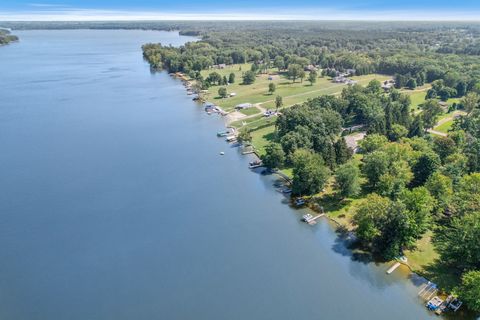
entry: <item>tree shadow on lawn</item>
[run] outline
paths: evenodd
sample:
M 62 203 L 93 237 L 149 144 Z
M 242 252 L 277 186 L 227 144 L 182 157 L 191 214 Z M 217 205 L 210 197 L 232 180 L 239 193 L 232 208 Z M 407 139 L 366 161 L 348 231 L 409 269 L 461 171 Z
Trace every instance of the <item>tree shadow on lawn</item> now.
M 276 139 L 276 134 L 275 132 L 271 132 L 269 133 L 268 133 L 262 136 L 263 138 L 269 142 L 274 142 Z
M 438 285 L 439 287 L 448 292 L 452 291 L 455 287 L 459 285 L 461 280 L 461 272 L 457 269 L 451 267 L 441 261 L 442 260 L 437 259 L 432 263 L 424 267 L 422 271 L 419 273 L 430 281 Z
M 347 207 L 352 204 L 352 199 L 342 199 L 338 198 L 335 194 L 327 194 L 316 200 L 317 202 L 323 209 L 326 213 L 334 211 L 338 211 Z

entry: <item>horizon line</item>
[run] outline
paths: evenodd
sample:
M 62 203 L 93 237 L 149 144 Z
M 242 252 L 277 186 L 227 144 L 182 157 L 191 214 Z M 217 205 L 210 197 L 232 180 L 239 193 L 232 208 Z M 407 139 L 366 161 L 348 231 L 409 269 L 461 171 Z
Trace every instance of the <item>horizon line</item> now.
M 279 11 L 267 14 L 259 14 L 255 12 L 242 11 L 234 12 L 169 12 L 138 10 L 127 11 L 123 10 L 87 9 L 81 8 L 63 8 L 59 10 L 23 11 L 0 11 L 0 21 L 5 22 L 50 22 L 116 21 L 230 21 L 349 21 L 409 21 L 416 22 L 420 21 L 457 22 L 480 22 L 480 11 L 447 11 L 443 10 L 431 11 L 427 14 L 420 10 L 380 10 L 376 11 L 366 10 L 337 10 L 325 8 L 313 8 L 309 12 L 301 11 Z

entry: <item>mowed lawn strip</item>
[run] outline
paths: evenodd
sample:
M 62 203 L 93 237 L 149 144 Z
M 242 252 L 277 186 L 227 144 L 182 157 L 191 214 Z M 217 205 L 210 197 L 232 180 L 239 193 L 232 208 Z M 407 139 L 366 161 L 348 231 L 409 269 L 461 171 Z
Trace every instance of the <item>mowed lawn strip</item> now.
M 302 102 L 314 97 L 326 94 L 334 94 L 340 92 L 346 85 L 333 83 L 329 77 L 321 77 L 317 78 L 317 82 L 312 85 L 306 80 L 302 81 L 298 80 L 294 83 L 286 77 L 284 72 L 278 73 L 277 69 L 270 69 L 268 74 L 261 74 L 257 75 L 255 83 L 248 85 L 242 85 L 242 76 L 244 72 L 250 70 L 251 64 L 243 64 L 229 66 L 223 69 L 213 69 L 202 71 L 202 75 L 205 79 L 211 72 L 216 72 L 228 78 L 230 73 L 235 73 L 235 83 L 226 86 L 228 94 L 235 93 L 235 96 L 224 99 L 218 99 L 218 89 L 222 86 L 211 86 L 209 89 L 209 99 L 219 105 L 226 111 L 231 111 L 237 105 L 243 103 L 252 103 L 252 104 L 269 102 L 264 106 L 271 109 L 274 105 L 274 100 L 276 95 L 284 96 L 284 105 L 287 106 Z M 363 85 L 367 84 L 370 80 L 375 79 L 382 81 L 392 78 L 384 75 L 373 74 L 364 76 L 352 77 L 352 79 L 356 80 Z M 276 91 L 272 94 L 268 93 L 268 88 L 270 83 L 276 84 Z M 272 80 L 268 79 L 272 76 Z

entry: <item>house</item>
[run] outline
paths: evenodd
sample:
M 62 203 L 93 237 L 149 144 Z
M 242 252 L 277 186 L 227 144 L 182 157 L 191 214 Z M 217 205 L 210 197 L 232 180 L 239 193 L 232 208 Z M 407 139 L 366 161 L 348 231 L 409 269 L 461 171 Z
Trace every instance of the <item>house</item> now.
M 343 75 L 341 75 L 334 78 L 333 77 L 333 82 L 336 83 L 343 83 L 349 85 L 353 85 L 358 83 L 358 81 L 352 80 L 347 78 Z
M 239 110 L 251 108 L 253 105 L 250 103 L 241 103 L 243 104 L 239 104 L 235 106 L 235 109 Z
M 219 64 L 218 67 L 218 69 L 222 69 L 226 68 L 226 64 Z
M 319 69 L 313 65 L 309 64 L 311 65 L 307 65 L 304 69 L 304 71 L 316 71 Z

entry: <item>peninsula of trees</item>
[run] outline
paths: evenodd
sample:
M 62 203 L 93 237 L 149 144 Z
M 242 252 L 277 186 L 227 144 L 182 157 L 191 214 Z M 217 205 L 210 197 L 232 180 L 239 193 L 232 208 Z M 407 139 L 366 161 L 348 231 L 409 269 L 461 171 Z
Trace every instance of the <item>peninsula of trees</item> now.
M 10 31 L 9 31 L 5 29 L 0 29 L 0 45 L 4 45 L 9 44 L 9 43 L 14 41 L 18 41 L 18 37 L 14 35 L 11 34 Z

